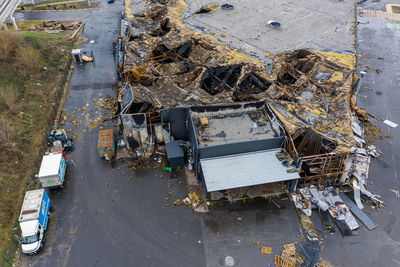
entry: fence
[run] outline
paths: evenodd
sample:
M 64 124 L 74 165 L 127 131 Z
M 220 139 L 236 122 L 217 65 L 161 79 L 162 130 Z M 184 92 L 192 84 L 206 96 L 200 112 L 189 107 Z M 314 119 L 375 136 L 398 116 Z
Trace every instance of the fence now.
M 19 254 L 20 250 L 20 244 L 19 246 L 18 236 L 20 236 L 20 232 L 19 228 L 16 223 L 16 225 L 11 231 L 9 237 L 10 239 L 7 245 L 4 249 L 1 254 L 1 258 L 0 265 L 1 267 L 5 267 L 16 266 L 17 256 Z

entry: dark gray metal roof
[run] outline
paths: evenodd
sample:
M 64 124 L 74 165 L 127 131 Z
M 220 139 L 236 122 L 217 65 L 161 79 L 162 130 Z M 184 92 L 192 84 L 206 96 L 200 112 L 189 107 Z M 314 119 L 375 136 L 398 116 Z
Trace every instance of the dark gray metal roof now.
M 300 178 L 299 173 L 292 173 L 286 172 L 289 168 L 281 164 L 275 154 L 282 149 L 273 149 L 269 150 L 263 150 L 254 152 L 237 154 L 226 156 L 202 159 L 200 160 L 206 186 L 208 192 L 230 189 L 276 182 L 291 180 Z
M 180 141 L 171 141 L 173 142 L 166 143 L 166 148 L 167 156 L 170 160 L 170 158 L 175 158 L 184 157 L 184 154 L 183 149 L 180 145 Z

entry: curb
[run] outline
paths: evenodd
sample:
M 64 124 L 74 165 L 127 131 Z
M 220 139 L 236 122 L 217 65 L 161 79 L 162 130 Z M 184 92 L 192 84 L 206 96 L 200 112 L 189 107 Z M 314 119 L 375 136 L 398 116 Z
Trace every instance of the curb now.
M 76 9 L 58 10 L 52 9 L 54 10 L 30 10 L 18 11 L 21 12 L 65 12 L 69 11 L 70 12 L 77 11 L 81 11 L 90 10 L 99 9 L 100 7 L 96 8 L 90 8 L 80 9 Z

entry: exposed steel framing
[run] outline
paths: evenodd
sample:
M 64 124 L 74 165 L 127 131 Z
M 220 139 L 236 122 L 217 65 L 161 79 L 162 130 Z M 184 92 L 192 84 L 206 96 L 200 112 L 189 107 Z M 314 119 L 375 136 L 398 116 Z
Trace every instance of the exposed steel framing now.
M 304 162 L 308 167 L 313 175 L 307 175 L 307 174 L 304 168 L 302 168 L 300 174 L 302 178 L 299 179 L 299 184 L 303 186 L 314 185 L 320 187 L 320 186 L 335 185 L 339 184 L 341 177 L 344 172 L 345 166 L 345 161 L 348 155 L 347 153 L 342 153 L 340 154 L 326 154 L 309 156 L 301 157 L 300 160 L 301 167 Z
M 338 185 L 343 174 L 345 169 L 345 161 L 349 153 L 341 153 L 337 154 L 335 153 L 314 155 L 310 156 L 300 156 L 297 151 L 295 145 L 291 136 L 288 137 L 285 143 L 285 147 L 292 157 L 299 160 L 300 175 L 301 177 L 298 181 L 298 185 L 305 186 L 314 185 L 318 187 L 330 185 Z M 310 170 L 311 174 L 307 174 L 303 166 L 303 162 L 307 165 Z

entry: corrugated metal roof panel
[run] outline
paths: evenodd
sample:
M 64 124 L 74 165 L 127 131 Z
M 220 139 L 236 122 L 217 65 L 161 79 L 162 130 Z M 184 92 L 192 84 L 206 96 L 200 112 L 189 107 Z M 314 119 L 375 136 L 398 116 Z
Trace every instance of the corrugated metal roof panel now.
M 293 173 L 289 173 L 286 171 L 290 168 L 283 166 L 276 156 L 276 153 L 280 151 L 280 149 L 273 149 L 247 153 L 237 154 L 226 156 L 200 159 L 207 190 L 209 192 L 255 185 L 298 179 L 299 175 L 297 172 Z

